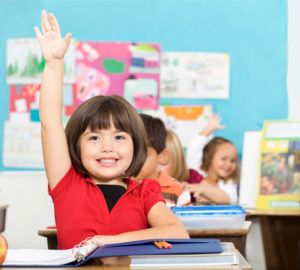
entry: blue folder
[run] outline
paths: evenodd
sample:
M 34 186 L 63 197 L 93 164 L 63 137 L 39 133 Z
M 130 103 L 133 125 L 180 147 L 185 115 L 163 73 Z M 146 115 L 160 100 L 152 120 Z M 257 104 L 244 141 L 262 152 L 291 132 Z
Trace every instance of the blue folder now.
M 83 260 L 75 264 L 75 266 L 79 266 L 83 264 L 92 259 L 96 259 L 106 257 L 122 256 L 141 255 L 152 255 L 175 254 L 201 254 L 220 253 L 224 250 L 222 249 L 220 240 L 216 239 L 154 239 L 150 240 L 134 241 L 128 242 L 115 244 L 111 244 L 100 247 L 96 249 L 91 253 Z M 154 245 L 154 241 L 162 241 L 162 240 L 172 244 L 172 249 L 159 249 Z

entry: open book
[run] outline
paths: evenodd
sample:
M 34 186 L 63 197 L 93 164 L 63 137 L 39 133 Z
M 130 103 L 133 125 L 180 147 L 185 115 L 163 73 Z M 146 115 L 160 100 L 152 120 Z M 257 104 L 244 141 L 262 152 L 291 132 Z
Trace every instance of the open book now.
M 223 250 L 220 240 L 214 239 L 153 239 L 149 240 L 136 241 L 114 244 L 109 244 L 101 247 L 85 246 L 78 247 L 77 249 L 60 250 L 14 249 L 9 249 L 5 260 L 2 266 L 61 266 L 66 265 L 79 266 L 93 259 L 97 259 L 107 257 L 140 255 L 154 255 L 187 254 L 204 254 L 221 253 Z M 173 248 L 161 249 L 154 245 L 154 241 L 162 241 L 160 240 L 166 241 L 172 245 Z

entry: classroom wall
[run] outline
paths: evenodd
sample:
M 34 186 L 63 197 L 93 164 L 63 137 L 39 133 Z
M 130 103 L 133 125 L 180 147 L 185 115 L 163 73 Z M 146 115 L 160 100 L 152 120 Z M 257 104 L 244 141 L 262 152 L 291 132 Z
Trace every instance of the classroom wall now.
M 1 191 L 0 195 L 1 201 L 9 204 L 7 219 L 7 226 L 4 234 L 8 239 L 9 244 L 11 248 L 46 248 L 46 240 L 36 234 L 38 229 L 54 223 L 53 210 L 50 198 L 47 194 L 47 188 L 45 175 L 43 173 L 35 174 L 0 173 L 0 185 Z M 300 57 L 300 44 L 297 26 L 300 24 L 300 20 L 298 14 L 300 14 L 300 5 L 298 0 L 289 0 L 289 65 L 288 74 L 289 116 L 294 119 L 300 119 L 300 107 L 296 104 L 300 97 L 300 93 L 299 89 L 300 85 L 298 72 L 298 68 Z M 82 14 L 78 11 L 77 16 L 77 20 L 84 20 L 88 14 Z M 69 19 L 63 26 L 67 29 L 72 29 L 72 23 Z M 32 29 L 28 29 L 27 35 L 32 37 Z M 21 27 L 12 25 L 10 26 L 12 30 L 16 27 Z M 36 18 L 37 13 L 36 9 L 33 14 Z M 14 18 L 18 20 L 22 22 L 22 18 Z M 37 9 L 43 8 L 40 4 Z M 59 18 L 63 18 L 62 13 Z M 3 44 L 0 49 L 4 49 Z M 100 26 L 103 22 L 99 21 Z M 154 1 L 154 5 L 158 3 Z M 273 109 L 276 110 L 275 106 Z

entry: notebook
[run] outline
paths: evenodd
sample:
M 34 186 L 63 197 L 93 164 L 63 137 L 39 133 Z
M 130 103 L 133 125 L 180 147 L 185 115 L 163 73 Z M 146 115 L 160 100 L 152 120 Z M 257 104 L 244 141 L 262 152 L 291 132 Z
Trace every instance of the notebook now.
M 170 268 L 187 266 L 197 266 L 201 265 L 204 266 L 239 265 L 239 257 L 238 253 L 233 244 L 229 242 L 222 242 L 221 245 L 224 251 L 220 253 L 188 254 L 181 254 L 159 255 L 135 255 L 131 256 L 131 268 L 158 267 L 166 267 Z
M 5 260 L 2 266 L 69 266 L 79 266 L 93 259 L 97 259 L 105 257 L 125 256 L 142 255 L 159 255 L 182 254 L 202 254 L 221 253 L 223 250 L 220 240 L 216 239 L 152 239 L 150 240 L 134 241 L 122 243 L 105 245 L 101 247 L 97 247 L 93 245 L 80 246 L 73 249 L 63 250 L 21 249 L 9 249 Z M 160 249 L 154 245 L 154 241 L 162 241 L 160 240 L 166 241 L 172 245 L 172 248 L 164 249 Z

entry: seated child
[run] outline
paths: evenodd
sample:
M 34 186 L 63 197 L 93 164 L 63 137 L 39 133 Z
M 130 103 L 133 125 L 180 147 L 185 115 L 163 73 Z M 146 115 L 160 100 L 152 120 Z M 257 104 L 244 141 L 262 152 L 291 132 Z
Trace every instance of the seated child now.
M 190 167 L 198 169 L 201 174 L 205 175 L 205 179 L 199 184 L 188 185 L 187 187 L 194 195 L 199 203 L 233 204 L 237 203 L 238 198 L 237 193 L 237 179 L 238 175 L 237 160 L 237 152 L 234 145 L 227 139 L 219 137 L 210 140 L 210 136 L 212 135 L 213 131 L 224 128 L 220 123 L 220 117 L 216 115 L 212 115 L 209 120 L 206 127 L 196 136 L 192 140 L 187 153 L 187 161 Z
M 203 177 L 197 170 L 188 168 L 184 154 L 182 145 L 179 137 L 175 132 L 171 130 L 167 130 L 167 134 L 166 147 L 168 151 L 168 158 L 166 164 L 161 165 L 161 169 L 167 172 L 171 176 L 179 181 L 183 181 L 189 183 L 199 183 L 202 181 Z
M 35 26 L 35 31 L 46 63 L 42 78 L 40 102 L 41 136 L 45 169 L 48 181 L 48 190 L 54 204 L 55 218 L 59 249 L 68 249 L 87 239 L 98 246 L 109 244 L 157 238 L 190 238 L 181 221 L 175 216 L 165 204 L 160 191 L 160 185 L 154 180 L 148 179 L 140 183 L 131 179 L 132 175 L 138 175 L 146 159 L 147 141 L 147 135 L 142 121 L 136 110 L 123 98 L 119 96 L 96 96 L 86 101 L 79 106 L 69 120 L 65 130 L 62 120 L 64 57 L 71 41 L 71 34 L 61 37 L 61 30 L 54 14 L 43 11 L 41 16 L 42 32 Z
M 142 180 L 148 178 L 156 179 L 160 183 L 162 194 L 166 201 L 168 206 L 178 205 L 176 206 L 186 205 L 190 204 L 191 200 L 190 193 L 185 189 L 183 185 L 169 175 L 165 172 L 159 169 L 159 165 L 166 163 L 167 157 L 166 141 L 167 133 L 165 126 L 162 120 L 145 114 L 140 114 L 147 132 L 148 140 L 148 155 L 145 163 L 137 177 L 138 180 Z

